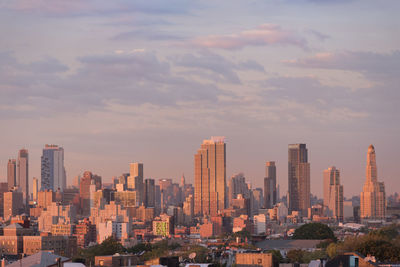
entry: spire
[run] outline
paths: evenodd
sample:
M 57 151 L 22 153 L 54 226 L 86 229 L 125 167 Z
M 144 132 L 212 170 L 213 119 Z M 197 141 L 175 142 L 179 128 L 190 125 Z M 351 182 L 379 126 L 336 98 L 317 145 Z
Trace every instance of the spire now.
M 181 187 L 184 187 L 185 185 L 185 177 L 183 172 L 181 179 Z

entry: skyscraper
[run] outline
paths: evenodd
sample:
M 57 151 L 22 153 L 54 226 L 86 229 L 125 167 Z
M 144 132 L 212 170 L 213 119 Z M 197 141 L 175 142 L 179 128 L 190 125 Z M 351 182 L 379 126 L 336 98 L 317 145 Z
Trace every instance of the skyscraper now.
M 301 211 L 303 217 L 308 213 L 308 209 L 310 206 L 310 165 L 308 162 L 308 151 L 305 144 L 290 144 L 288 148 L 288 189 L 289 193 L 288 198 L 289 212 L 294 211 Z
M 328 208 L 328 215 L 333 217 L 339 221 L 343 221 L 343 185 L 340 185 L 340 171 L 333 166 L 323 171 L 323 177 L 324 181 L 323 184 L 324 202 L 324 206 Z
M 34 177 L 33 179 L 32 190 L 32 200 L 36 202 L 37 202 L 38 190 L 39 192 L 38 187 L 38 179 Z
M 233 175 L 229 181 L 228 196 L 229 203 L 227 204 L 231 205 L 232 203 L 232 199 L 235 199 L 240 193 L 244 198 L 249 199 L 250 197 L 250 191 L 246 182 L 245 177 L 243 173 L 241 173 Z
M 378 182 L 377 175 L 376 156 L 374 146 L 370 145 L 368 149 L 367 157 L 366 176 L 366 180 L 363 187 L 363 191 L 361 193 L 360 200 L 361 208 L 360 206 L 361 214 L 361 218 L 372 218 L 381 219 L 385 218 L 386 214 L 386 199 L 384 183 L 382 182 Z
M 47 190 L 57 191 L 59 188 L 61 192 L 66 188 L 66 176 L 64 164 L 64 149 L 55 145 L 46 145 L 44 149 L 43 148 L 43 153 L 41 159 L 41 190 Z
M 266 164 L 265 168 L 266 174 L 264 180 L 264 207 L 268 209 L 271 209 L 277 202 L 276 180 L 276 169 L 275 162 L 273 161 L 268 161 L 270 162 L 266 162 Z
M 29 159 L 28 150 L 22 148 L 19 152 L 18 156 L 17 175 L 17 185 L 19 188 L 19 192 L 20 190 L 23 194 L 23 202 L 26 208 L 28 208 L 29 198 Z
M 16 179 L 17 175 L 16 168 L 16 160 L 14 159 L 9 159 L 7 166 L 7 174 L 8 190 L 10 190 L 17 185 Z
M 143 190 L 143 182 L 144 176 L 143 167 L 143 163 L 140 163 L 136 162 L 134 163 L 130 163 L 130 175 L 127 180 L 127 185 L 128 189 L 131 189 L 136 191 L 139 196 L 139 203 L 137 204 L 141 205 L 143 202 L 144 193 Z
M 195 215 L 216 215 L 218 211 L 226 208 L 226 146 L 224 137 L 211 137 L 211 140 L 204 140 L 200 148 L 194 156 L 195 166 L 195 198 L 194 203 L 195 207 Z
M 144 188 L 144 203 L 145 207 L 155 207 L 155 180 L 153 179 L 145 179 Z

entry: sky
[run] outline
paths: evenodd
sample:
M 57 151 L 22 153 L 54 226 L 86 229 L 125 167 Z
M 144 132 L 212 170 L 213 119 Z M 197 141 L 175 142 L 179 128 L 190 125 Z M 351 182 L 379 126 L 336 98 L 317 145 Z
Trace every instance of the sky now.
M 359 195 L 365 180 L 366 155 L 369 144 L 374 144 L 377 155 L 378 180 L 385 182 L 387 195 L 400 190 L 399 174 L 397 170 L 400 132 L 400 21 L 399 16 L 400 0 L 223 0 L 219 1 L 149 0 L 0 0 L 0 180 L 6 181 L 6 167 L 8 159 L 17 157 L 18 150 L 24 147 L 30 151 L 30 177 L 40 177 L 40 158 L 44 144 L 57 144 L 65 149 L 65 165 L 69 184 L 87 169 L 101 176 L 105 182 L 128 171 L 130 162 L 143 162 L 145 178 L 172 178 L 178 182 L 183 173 L 189 183 L 194 181 L 194 155 L 204 139 L 214 136 L 225 136 L 227 145 L 227 181 L 234 173 L 243 172 L 254 188 L 262 186 L 266 161 L 276 161 L 281 196 L 287 191 L 287 150 L 290 143 L 307 143 L 311 169 L 311 193 L 322 197 L 322 171 L 333 165 L 340 169 L 345 196 Z

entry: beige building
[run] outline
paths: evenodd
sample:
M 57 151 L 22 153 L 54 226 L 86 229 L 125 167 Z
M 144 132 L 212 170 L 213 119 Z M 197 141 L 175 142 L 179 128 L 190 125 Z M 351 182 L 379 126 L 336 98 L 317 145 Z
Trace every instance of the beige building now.
M 294 211 L 300 211 L 302 216 L 306 216 L 311 205 L 310 198 L 310 163 L 308 163 L 308 151 L 305 144 L 290 144 L 288 148 L 288 188 L 289 194 L 288 198 L 289 212 Z
M 76 211 L 74 206 L 70 205 L 59 205 L 58 203 L 52 202 L 47 208 L 47 209 L 42 211 L 42 212 L 38 218 L 39 231 L 44 232 L 52 232 L 52 225 L 57 224 L 69 224 L 73 223 L 76 219 Z
M 235 257 L 236 257 L 236 266 L 240 267 L 255 266 L 272 267 L 273 265 L 273 257 L 272 253 L 237 253 Z
M 339 221 L 343 221 L 343 185 L 340 185 L 340 171 L 333 166 L 323 171 L 323 177 L 324 181 L 323 182 L 324 206 L 327 207 L 328 213 L 327 215 L 334 218 Z
M 195 155 L 195 190 L 194 209 L 195 215 L 210 215 L 214 216 L 217 215 L 218 211 L 226 208 L 226 146 L 224 137 L 213 137 L 209 140 L 204 140 L 202 145 Z
M 373 219 L 381 219 L 385 218 L 386 214 L 386 199 L 384 183 L 382 182 L 378 182 L 377 175 L 376 156 L 374 146 L 370 145 L 368 149 L 367 157 L 366 176 L 366 180 L 363 187 L 363 191 L 361 192 L 360 201 L 361 218 L 364 219 L 372 218 Z

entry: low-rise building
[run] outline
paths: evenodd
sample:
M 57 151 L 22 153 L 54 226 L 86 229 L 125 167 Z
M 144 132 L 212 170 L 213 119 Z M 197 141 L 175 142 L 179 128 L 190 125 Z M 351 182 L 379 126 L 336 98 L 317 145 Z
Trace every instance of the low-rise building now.
M 240 267 L 257 266 L 268 267 L 272 267 L 273 265 L 273 257 L 272 253 L 238 253 L 235 255 L 236 259 L 236 266 Z

